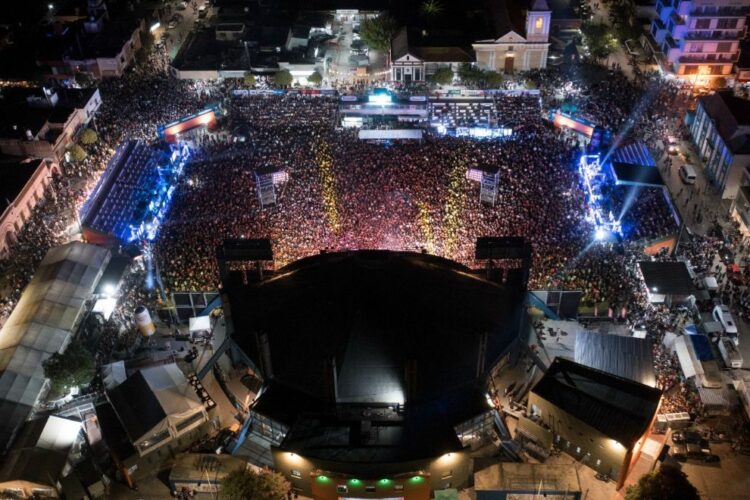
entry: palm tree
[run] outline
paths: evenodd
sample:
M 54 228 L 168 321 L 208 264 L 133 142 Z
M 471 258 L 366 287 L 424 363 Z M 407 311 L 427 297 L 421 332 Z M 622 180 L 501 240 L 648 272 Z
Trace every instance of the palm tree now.
M 440 0 L 426 0 L 421 4 L 421 9 L 424 14 L 431 17 L 440 14 L 443 10 L 443 6 Z

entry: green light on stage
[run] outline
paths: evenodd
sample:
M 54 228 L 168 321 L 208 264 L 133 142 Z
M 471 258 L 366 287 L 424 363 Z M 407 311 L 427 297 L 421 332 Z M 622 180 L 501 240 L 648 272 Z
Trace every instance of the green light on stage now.
M 321 475 L 316 478 L 318 482 L 325 483 L 331 482 L 331 481 L 327 476 Z
M 347 482 L 352 486 L 359 486 L 361 483 L 361 481 L 355 478 L 351 479 Z
M 420 476 L 414 476 L 409 479 L 409 482 L 413 484 L 418 484 L 424 481 L 424 478 Z
M 392 483 L 393 482 L 389 479 L 382 479 L 378 481 L 378 484 L 383 487 L 387 487 L 391 485 Z

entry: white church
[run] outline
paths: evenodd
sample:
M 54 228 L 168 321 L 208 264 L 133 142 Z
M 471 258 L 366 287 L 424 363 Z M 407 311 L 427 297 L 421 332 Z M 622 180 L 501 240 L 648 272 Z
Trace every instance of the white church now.
M 495 0 L 487 3 L 491 5 L 488 13 L 490 24 L 494 32 L 494 37 L 490 39 L 480 40 L 472 44 L 476 57 L 477 66 L 482 69 L 510 73 L 546 67 L 549 45 L 549 35 L 551 19 L 551 11 L 546 0 L 531 0 L 531 5 L 526 10 L 518 0 Z

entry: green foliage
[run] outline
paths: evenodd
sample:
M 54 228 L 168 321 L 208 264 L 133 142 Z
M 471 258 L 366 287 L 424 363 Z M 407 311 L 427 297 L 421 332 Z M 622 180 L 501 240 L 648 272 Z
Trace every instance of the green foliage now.
M 586 43 L 589 49 L 591 57 L 598 60 L 605 59 L 613 52 L 617 49 L 617 40 L 611 28 L 605 24 L 585 23 L 582 27 L 582 31 L 586 39 Z
M 288 70 L 284 69 L 279 71 L 275 73 L 274 78 L 274 84 L 278 87 L 284 88 L 292 84 L 293 80 L 293 76 L 291 74 Z
M 290 486 L 281 474 L 274 472 L 255 473 L 255 471 L 239 469 L 228 473 L 221 481 L 220 498 L 228 500 L 281 500 L 285 499 Z
M 651 472 L 642 476 L 637 483 L 628 487 L 625 496 L 625 500 L 699 500 L 699 495 L 697 489 L 689 482 L 685 473 L 675 466 L 662 465 L 659 470 Z
M 442 67 L 437 69 L 431 77 L 431 81 L 436 84 L 441 85 L 445 85 L 450 84 L 453 80 L 454 74 L 451 68 L 447 67 Z
M 80 143 L 86 145 L 95 144 L 98 139 L 98 135 L 93 129 L 87 128 L 81 132 L 80 137 Z
M 496 89 L 502 84 L 503 80 L 503 76 L 496 71 L 486 71 L 483 75 L 483 79 L 485 87 L 491 89 Z
M 317 72 L 314 72 L 307 78 L 308 82 L 309 82 L 315 85 L 320 85 L 323 79 L 321 75 L 316 71 Z
M 443 10 L 443 6 L 440 0 L 424 0 L 420 7 L 421 12 L 425 15 L 431 17 L 439 15 Z
M 139 32 L 139 36 L 140 34 L 141 47 L 148 53 L 153 47 L 155 40 L 154 35 L 148 30 Z
M 78 163 L 84 160 L 87 155 L 85 150 L 81 146 L 77 144 L 73 144 L 68 147 L 66 153 L 69 153 L 70 161 L 74 163 Z
M 382 14 L 373 18 L 368 18 L 361 22 L 360 29 L 360 36 L 367 46 L 380 51 L 384 51 L 389 49 L 391 40 L 397 28 L 396 20 L 387 14 Z
M 88 384 L 94 376 L 95 372 L 95 363 L 93 355 L 75 338 L 67 348 L 63 354 L 55 353 L 43 363 L 45 376 L 50 379 L 52 390 L 58 393 L 64 393 L 72 387 Z
M 254 87 L 256 83 L 256 79 L 254 75 L 253 74 L 248 72 L 244 77 L 244 85 L 247 87 Z
M 91 84 L 92 81 L 91 76 L 87 73 L 81 72 L 77 72 L 74 77 L 77 84 L 82 87 L 86 87 Z
M 634 24 L 636 17 L 635 4 L 630 0 L 614 0 L 609 7 L 609 15 L 610 23 L 615 29 L 617 36 L 621 41 L 625 41 L 631 39 L 635 40 L 640 36 L 641 32 L 640 28 Z
M 469 63 L 465 63 L 460 66 L 458 71 L 458 75 L 462 82 L 466 84 L 474 84 L 479 83 L 482 79 L 483 73 L 480 69 L 473 65 Z

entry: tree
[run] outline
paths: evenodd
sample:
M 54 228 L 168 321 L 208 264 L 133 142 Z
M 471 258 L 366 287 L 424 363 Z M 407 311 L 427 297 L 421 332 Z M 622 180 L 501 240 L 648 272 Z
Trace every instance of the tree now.
M 69 161 L 76 163 L 83 161 L 87 155 L 85 150 L 81 146 L 77 144 L 73 144 L 67 148 L 66 155 L 69 155 Z
M 321 75 L 316 71 L 315 71 L 307 78 L 308 82 L 314 85 L 320 85 L 323 79 Z
M 612 31 L 606 24 L 584 23 L 581 30 L 586 38 L 586 43 L 589 49 L 589 53 L 593 58 L 598 60 L 605 59 L 613 52 L 617 49 L 617 40 Z
M 279 71 L 275 73 L 274 78 L 274 82 L 277 87 L 284 88 L 292 84 L 293 80 L 293 76 L 291 74 L 289 70 L 284 69 Z
M 502 83 L 503 79 L 502 75 L 496 71 L 486 71 L 483 75 L 483 79 L 486 87 L 491 89 L 495 89 L 499 87 Z
M 699 500 L 698 490 L 688 481 L 686 474 L 676 467 L 668 465 L 662 465 L 658 471 L 653 471 L 642 476 L 637 483 L 628 487 L 626 491 L 625 500 Z
M 256 79 L 254 75 L 251 73 L 246 73 L 244 77 L 244 85 L 247 87 L 254 87 L 256 83 Z
M 437 16 L 439 14 L 443 11 L 443 6 L 440 0 L 424 0 L 420 7 L 422 13 L 429 17 Z
M 98 139 L 97 133 L 93 129 L 87 128 L 81 132 L 80 139 L 80 143 L 86 145 L 90 145 L 96 143 Z
M 282 475 L 276 472 L 268 471 L 270 472 L 257 473 L 251 470 L 238 469 L 229 473 L 222 479 L 221 484 L 220 495 L 222 499 L 231 500 L 280 500 L 285 499 L 289 488 L 289 484 Z
M 77 84 L 81 87 L 86 87 L 90 84 L 92 80 L 90 75 L 87 73 L 81 72 L 77 72 L 74 77 Z
M 140 33 L 141 48 L 143 48 L 146 52 L 146 53 L 150 52 L 154 45 L 155 39 L 152 33 L 148 30 L 141 30 Z
M 54 392 L 62 394 L 74 387 L 88 384 L 94 376 L 95 372 L 95 364 L 93 355 L 87 350 L 79 340 L 74 339 L 68 346 L 64 353 L 55 353 L 43 363 L 45 377 L 50 379 L 51 383 L 51 387 Z
M 451 68 L 447 67 L 441 67 L 436 70 L 432 75 L 431 80 L 434 84 L 441 85 L 446 85 L 450 84 L 453 80 L 454 74 Z
M 373 49 L 383 51 L 388 50 L 392 38 L 396 30 L 397 26 L 396 20 L 386 14 L 380 14 L 379 16 L 362 21 L 360 27 L 360 35 L 365 44 Z
M 458 71 L 458 75 L 462 82 L 466 84 L 474 84 L 478 83 L 482 81 L 483 75 L 482 71 L 476 67 L 472 64 L 468 63 L 465 63 L 460 66 Z

